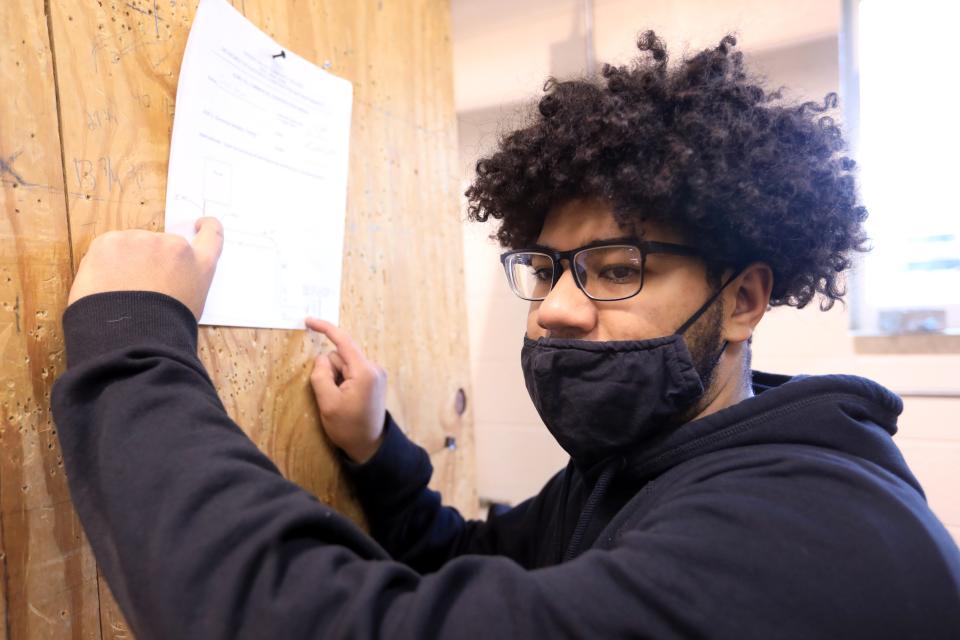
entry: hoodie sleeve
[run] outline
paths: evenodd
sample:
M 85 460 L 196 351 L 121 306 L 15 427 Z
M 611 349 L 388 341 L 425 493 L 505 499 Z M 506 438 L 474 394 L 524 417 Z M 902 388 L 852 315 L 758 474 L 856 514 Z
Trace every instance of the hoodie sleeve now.
M 432 572 L 454 557 L 467 554 L 496 555 L 505 556 L 528 568 L 536 556 L 536 547 L 544 538 L 544 506 L 558 496 L 561 474 L 557 474 L 538 495 L 487 521 L 468 521 L 454 508 L 443 505 L 440 494 L 428 488 L 433 469 L 427 451 L 409 441 L 388 413 L 386 420 L 383 443 L 373 457 L 364 464 L 356 464 L 343 456 L 344 467 L 352 481 L 371 528 L 371 535 L 394 557 L 422 573 Z
M 380 637 L 417 638 L 431 635 L 465 637 L 481 630 L 519 637 L 534 635 L 540 628 L 545 574 L 528 571 L 509 557 L 468 555 L 445 563 L 440 560 L 467 551 L 492 551 L 499 546 L 493 529 L 463 523 L 456 512 L 439 507 L 439 496 L 422 488 L 430 474 L 426 454 L 394 432 L 393 442 L 418 461 L 420 476 L 410 484 L 414 507 L 386 498 L 380 506 L 400 506 L 407 532 L 393 540 L 409 557 L 429 556 L 439 571 L 427 576 L 396 560 L 350 521 L 287 480 L 228 416 L 196 354 L 198 326 L 189 310 L 171 297 L 149 292 L 116 292 L 86 297 L 70 306 L 63 317 L 69 370 L 55 384 L 52 402 L 73 501 L 100 566 L 138 638 Z M 386 466 L 371 465 L 357 476 L 372 487 Z M 425 545 L 415 542 L 421 535 L 441 541 Z M 525 507 L 513 515 L 520 520 L 532 513 Z M 526 613 L 515 615 L 518 602 Z

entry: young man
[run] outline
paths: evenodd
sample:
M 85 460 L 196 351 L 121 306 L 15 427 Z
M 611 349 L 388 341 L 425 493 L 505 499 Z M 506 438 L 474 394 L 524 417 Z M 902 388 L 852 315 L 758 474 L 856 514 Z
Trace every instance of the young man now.
M 98 237 L 80 267 L 64 319 L 70 368 L 54 389 L 54 408 L 76 506 L 107 579 L 139 638 L 494 637 L 950 638 L 960 635 L 960 557 L 891 439 L 902 402 L 871 381 L 848 376 L 788 377 L 750 373 L 750 338 L 769 305 L 806 305 L 819 292 L 827 305 L 843 295 L 838 278 L 864 240 L 849 160 L 839 156 L 840 134 L 818 106 L 787 107 L 746 79 L 732 38 L 671 69 L 654 34 L 643 34 L 641 59 L 631 68 L 607 68 L 600 80 L 550 84 L 531 125 L 504 138 L 497 153 L 479 163 L 477 180 L 468 192 L 473 218 L 499 218 L 505 270 L 514 292 L 532 302 L 521 359 L 529 392 L 545 423 L 572 458 L 536 497 L 487 522 L 466 522 L 426 487 L 431 471 L 428 454 L 406 439 L 384 410 L 385 378 L 341 329 L 316 320 L 308 324 L 329 336 L 338 350 L 316 360 L 312 382 L 327 434 L 344 452 L 376 541 L 284 479 L 227 416 L 195 353 L 198 316 L 219 254 L 222 232 L 216 220 L 200 220 L 196 243 L 142 231 Z

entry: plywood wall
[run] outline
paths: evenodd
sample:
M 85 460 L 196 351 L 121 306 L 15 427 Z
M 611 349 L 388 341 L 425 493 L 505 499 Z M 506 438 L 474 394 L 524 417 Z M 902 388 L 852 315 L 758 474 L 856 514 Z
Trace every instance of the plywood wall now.
M 0 636 L 11 638 L 128 638 L 132 637 L 98 570 L 71 504 L 49 404 L 50 387 L 66 365 L 59 323 L 74 270 L 94 237 L 111 229 L 163 229 L 166 172 L 178 71 L 197 0 L 2 0 L 0 8 L 0 445 Z M 441 0 L 234 0 L 234 6 L 283 45 L 355 83 L 341 322 L 390 375 L 389 407 L 416 440 L 430 451 L 437 471 L 433 484 L 468 515 L 476 510 L 470 409 L 461 415 L 456 409 L 460 389 L 469 398 L 461 239 L 457 209 L 457 154 L 452 89 L 448 4 Z M 297 331 L 203 328 L 199 351 L 231 415 L 287 476 L 359 521 L 361 516 L 321 434 L 307 376 L 320 339 Z M 448 437 L 456 439 L 456 449 L 444 447 Z

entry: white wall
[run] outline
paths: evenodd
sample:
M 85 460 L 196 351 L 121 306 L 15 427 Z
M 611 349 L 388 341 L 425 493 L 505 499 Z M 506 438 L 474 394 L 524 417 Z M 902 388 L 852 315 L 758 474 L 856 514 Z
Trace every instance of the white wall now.
M 826 92 L 838 90 L 837 39 L 840 23 L 840 0 L 812 0 L 802 3 L 779 0 L 684 0 L 680 1 L 596 0 L 594 15 L 597 61 L 624 62 L 634 55 L 635 33 L 652 27 L 665 39 L 674 60 L 691 51 L 714 45 L 725 32 L 737 31 L 749 67 L 767 76 L 772 85 L 788 85 L 791 96 L 821 99 Z M 493 229 L 469 223 L 463 228 L 469 316 L 480 496 L 515 503 L 535 493 L 550 476 L 565 464 L 566 457 L 539 421 L 524 388 L 518 360 L 527 306 L 508 291 L 497 257 L 500 249 L 485 238 Z M 520 107 L 535 100 L 547 74 L 573 75 L 583 63 L 582 4 L 570 1 L 514 3 L 453 0 L 455 80 L 464 189 L 470 182 L 475 159 L 495 146 L 497 135 L 521 121 Z M 960 391 L 960 355 L 864 355 L 856 352 L 846 311 L 840 304 L 827 314 L 812 306 L 806 310 L 775 309 L 762 321 L 754 341 L 754 368 L 785 373 L 854 373 L 872 378 L 894 390 Z M 960 541 L 960 498 L 955 491 L 960 471 L 960 400 L 906 397 L 897 441 L 925 489 L 932 508 Z
M 454 67 L 455 104 L 458 112 L 467 112 L 525 100 L 534 95 L 549 73 L 566 74 L 579 69 L 571 69 L 570 53 L 583 51 L 583 3 L 578 0 L 453 0 Z M 840 0 L 811 0 L 803 2 L 774 0 L 594 0 L 595 52 L 599 62 L 624 63 L 634 56 L 636 35 L 644 30 L 653 29 L 665 39 L 675 59 L 688 49 L 697 50 L 716 44 L 724 34 L 733 32 L 738 35 L 745 50 L 760 50 L 787 46 L 836 35 L 840 20 Z

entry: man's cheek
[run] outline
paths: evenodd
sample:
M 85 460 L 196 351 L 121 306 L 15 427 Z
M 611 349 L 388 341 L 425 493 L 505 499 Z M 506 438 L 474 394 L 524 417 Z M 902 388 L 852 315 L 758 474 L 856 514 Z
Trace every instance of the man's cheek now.
M 540 326 L 538 322 L 538 313 L 541 302 L 531 302 L 528 309 L 527 324 L 527 336 L 532 339 L 536 339 L 544 335 L 544 331 Z

